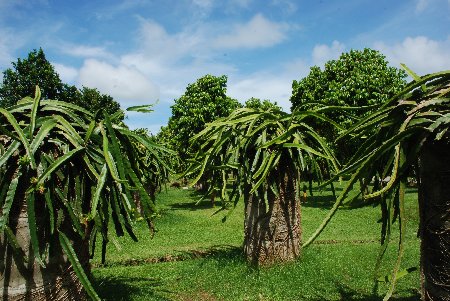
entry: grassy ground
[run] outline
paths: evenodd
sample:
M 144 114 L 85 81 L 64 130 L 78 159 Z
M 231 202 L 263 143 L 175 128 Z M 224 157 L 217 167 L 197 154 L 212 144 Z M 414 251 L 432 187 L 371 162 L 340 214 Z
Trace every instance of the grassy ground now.
M 377 222 L 380 216 L 380 208 L 369 206 L 354 209 L 342 208 L 316 242 L 304 250 L 300 260 L 292 263 L 256 270 L 247 266 L 240 249 L 243 239 L 243 207 L 241 202 L 225 223 L 220 222 L 224 213 L 213 215 L 216 210 L 207 202 L 195 205 L 197 197 L 193 191 L 173 188 L 159 195 L 158 200 L 163 213 L 156 223 L 158 230 L 154 238 L 150 239 L 148 231 L 143 223 L 138 226 L 139 243 L 135 243 L 127 238 L 120 239 L 121 250 L 116 249 L 111 243 L 108 247 L 107 264 L 101 267 L 98 256 L 93 259 L 95 286 L 101 297 L 107 300 L 298 300 L 381 300 L 388 287 L 382 282 L 374 292 L 374 267 L 379 247 L 380 226 Z M 418 219 L 417 192 L 410 188 L 407 198 L 406 214 L 408 218 L 406 239 L 407 243 L 402 268 L 418 266 L 419 258 L 419 243 L 416 237 Z M 332 205 L 328 192 L 317 193 L 302 205 L 302 221 L 305 239 L 313 232 Z M 399 280 L 393 300 L 418 300 L 419 276 L 417 270 Z M 396 234 L 382 266 L 381 276 L 388 273 L 396 258 Z

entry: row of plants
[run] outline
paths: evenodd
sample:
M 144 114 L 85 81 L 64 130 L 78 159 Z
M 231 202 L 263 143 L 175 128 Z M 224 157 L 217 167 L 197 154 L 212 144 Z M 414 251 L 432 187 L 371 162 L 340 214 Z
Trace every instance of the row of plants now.
M 448 147 L 448 113 L 450 71 L 419 77 L 410 72 L 415 80 L 401 90 L 391 88 L 381 97 L 382 87 L 372 87 L 359 71 L 357 80 L 347 83 L 343 93 L 352 99 L 361 94 L 366 95 L 354 103 L 332 103 L 333 99 L 342 97 L 317 89 L 308 90 L 315 76 L 294 84 L 293 99 L 300 100 L 290 115 L 268 101 L 249 100 L 243 108 L 225 95 L 226 77 L 207 76 L 190 86 L 173 108 L 177 113 L 162 132 L 157 143 L 143 131 L 130 131 L 122 121 L 124 113 L 119 110 L 112 114 L 86 109 L 71 103 L 41 98 L 38 87 L 34 98 L 26 97 L 16 104 L 0 109 L 0 165 L 1 245 L 4 296 L 17 294 L 38 300 L 71 298 L 78 300 L 88 297 L 99 300 L 89 281 L 89 258 L 93 256 L 96 240 L 101 240 L 103 262 L 107 244 L 113 237 L 127 234 L 137 241 L 132 228 L 137 220 L 145 219 L 152 235 L 154 228 L 152 219 L 156 216 L 155 193 L 168 179 L 170 166 L 185 169 L 183 175 L 205 183 L 206 196 L 220 197 L 224 206 L 220 210 L 233 208 L 243 198 L 245 207 L 244 252 L 250 264 L 260 266 L 298 258 L 302 248 L 312 243 L 342 204 L 352 202 L 356 197 L 347 195 L 358 180 L 365 198 L 380 203 L 383 223 L 379 261 L 380 263 L 396 221 L 402 234 L 404 225 L 403 202 L 406 179 L 414 171 L 418 176 L 421 216 L 423 295 L 425 300 L 448 298 L 446 285 L 450 277 L 446 267 L 448 263 L 448 205 L 445 201 L 448 168 L 440 161 L 446 159 Z M 350 178 L 329 214 L 314 235 L 303 244 L 301 222 L 301 184 L 312 177 L 330 186 L 337 178 Z M 339 61 L 328 62 L 323 73 L 315 72 L 323 81 L 331 83 L 344 72 L 351 72 L 364 57 L 375 58 L 367 69 L 371 74 L 380 63 L 377 52 L 352 52 Z M 390 299 L 399 275 L 404 274 L 400 267 L 404 245 L 400 235 L 398 259 L 390 277 L 392 285 L 385 298 Z M 398 87 L 404 75 L 381 64 L 380 78 L 385 72 L 392 75 L 393 86 Z M 208 104 L 222 104 L 223 117 L 207 123 L 204 116 L 216 107 Z M 175 153 L 160 145 L 161 139 L 183 151 L 181 165 L 172 159 Z M 351 150 L 339 148 L 339 141 L 352 146 Z M 138 111 L 149 111 L 148 106 L 132 108 Z M 183 135 L 177 135 L 179 126 L 186 130 Z M 333 90 L 336 84 L 331 84 L 328 90 Z
M 377 267 L 382 260 L 395 224 L 399 226 L 398 259 L 389 278 L 392 284 L 384 299 L 392 297 L 397 279 L 412 269 L 401 269 L 401 261 L 404 251 L 404 199 L 407 178 L 416 174 L 419 188 L 421 256 L 422 294 L 424 300 L 445 300 L 449 298 L 450 274 L 447 267 L 449 263 L 448 194 L 448 179 L 449 129 L 450 71 L 419 77 L 406 68 L 415 79 L 399 93 L 378 107 L 376 111 L 362 118 L 346 129 L 326 116 L 329 111 L 345 114 L 361 107 L 319 105 L 307 111 L 299 107 L 290 114 L 271 110 L 239 109 L 229 116 L 207 124 L 205 129 L 192 139 L 200 147 L 186 174 L 196 174 L 195 183 L 204 175 L 210 177 L 210 189 L 219 190 L 226 210 L 229 202 L 236 204 L 243 195 L 245 209 L 244 250 L 249 262 L 260 265 L 293 259 L 299 256 L 301 248 L 310 245 L 329 222 L 340 206 L 354 201 L 360 194 L 348 195 L 357 181 L 362 182 L 361 193 L 364 199 L 372 199 L 381 207 L 382 223 L 381 244 Z M 301 244 L 300 185 L 301 177 L 313 173 L 328 176 L 329 180 L 321 185 L 330 185 L 339 178 L 349 178 L 330 212 L 318 229 L 305 243 Z M 311 125 L 325 122 L 341 135 L 336 140 L 357 141 L 361 145 L 344 166 L 339 167 L 330 146 Z

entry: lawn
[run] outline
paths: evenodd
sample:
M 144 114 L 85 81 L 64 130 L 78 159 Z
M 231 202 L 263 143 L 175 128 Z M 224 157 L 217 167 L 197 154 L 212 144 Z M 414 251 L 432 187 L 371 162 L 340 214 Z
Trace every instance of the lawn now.
M 380 207 L 366 206 L 358 208 L 342 208 L 315 243 L 304 250 L 299 261 L 257 270 L 247 266 L 240 248 L 243 241 L 243 202 L 239 203 L 226 222 L 222 223 L 223 212 L 214 215 L 218 207 L 213 208 L 207 200 L 195 206 L 198 196 L 193 190 L 170 188 L 157 196 L 162 215 L 155 221 L 158 231 L 152 240 L 144 223 L 138 224 L 137 231 L 139 242 L 135 243 L 128 238 L 118 239 L 118 249 L 112 243 L 108 245 L 106 265 L 101 265 L 99 253 L 92 262 L 95 286 L 102 299 L 109 300 L 298 300 L 381 300 L 388 287 L 385 283 L 379 282 L 378 288 L 374 289 L 374 266 L 378 252 L 381 225 L 377 222 L 380 217 Z M 407 224 L 406 247 L 402 268 L 417 267 L 419 263 L 419 241 L 416 236 L 418 223 L 417 190 L 412 188 L 407 193 L 406 206 Z M 302 206 L 302 222 L 305 239 L 315 230 L 333 203 L 328 191 L 316 192 Z M 415 271 L 400 279 L 392 300 L 419 300 L 419 272 Z M 395 234 L 382 266 L 381 276 L 387 274 L 395 261 L 398 233 Z

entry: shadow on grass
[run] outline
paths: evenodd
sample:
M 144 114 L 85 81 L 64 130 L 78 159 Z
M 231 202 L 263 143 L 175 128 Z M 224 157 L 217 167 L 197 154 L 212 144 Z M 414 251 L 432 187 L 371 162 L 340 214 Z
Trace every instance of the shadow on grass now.
M 164 286 L 164 284 L 161 280 L 152 278 L 140 277 L 131 277 L 113 276 L 103 277 L 97 276 L 94 281 L 94 288 L 103 301 L 126 301 L 135 300 L 137 296 L 144 295 L 152 300 L 168 301 L 173 299 L 167 297 L 165 295 L 172 293 L 171 291 L 160 288 Z
M 336 288 L 340 295 L 340 300 L 351 301 L 379 301 L 383 300 L 384 296 L 381 296 L 377 294 L 363 294 L 347 286 L 343 285 L 339 283 L 335 283 Z M 395 296 L 395 291 L 393 296 L 388 300 L 393 301 L 416 301 L 420 300 L 420 295 L 418 291 L 414 290 L 410 290 L 410 296 L 405 296 L 401 297 Z M 321 297 L 316 297 L 314 298 L 309 298 L 304 300 L 313 301 L 325 301 L 328 299 Z
M 207 199 L 205 199 L 198 203 L 198 201 L 197 200 L 192 202 L 182 202 L 170 204 L 171 205 L 167 206 L 174 210 L 186 210 L 193 211 L 213 208 L 213 206 L 211 200 Z M 216 207 L 220 207 L 221 203 L 222 202 L 217 202 L 215 203 Z
M 199 258 L 211 259 L 221 264 L 225 265 L 229 262 L 233 262 L 240 261 L 245 262 L 245 260 L 242 247 L 238 247 L 230 245 L 215 245 L 208 248 L 202 249 L 185 251 L 180 254 L 180 260 L 201 259 Z
M 333 195 L 331 190 L 325 190 L 321 192 L 317 192 L 312 196 L 308 196 L 306 200 L 302 202 L 302 206 L 307 207 L 324 209 L 328 210 L 332 208 L 336 200 Z M 378 205 L 378 201 L 376 198 L 372 199 L 366 200 L 359 194 L 356 199 L 354 199 L 351 203 L 347 204 L 343 204 L 341 208 L 348 210 L 362 208 L 360 207 L 374 206 Z M 336 197 L 338 197 L 341 189 L 336 188 Z
M 93 264 L 92 267 L 95 268 L 104 268 L 124 266 L 127 267 L 136 266 L 146 264 L 153 264 L 167 262 L 174 262 L 190 260 L 204 258 L 208 258 L 229 260 L 231 258 L 243 258 L 243 251 L 241 247 L 237 247 L 232 245 L 215 245 L 208 248 L 184 251 L 180 251 L 175 255 L 170 254 L 158 257 L 143 258 L 126 260 L 122 261 L 114 262 L 108 262 L 104 264 Z
M 211 199 L 207 197 L 204 198 L 206 199 L 201 200 L 204 195 L 203 192 L 195 191 L 195 190 L 190 192 L 190 198 L 195 201 L 184 202 L 180 202 L 174 203 L 169 205 L 170 208 L 176 210 L 186 210 L 193 211 L 207 209 L 215 208 L 219 209 L 223 204 L 223 202 L 218 197 L 215 199 L 214 206 Z M 200 199 L 201 201 L 199 202 Z
M 335 201 L 335 199 L 331 193 L 329 194 L 331 195 L 320 195 L 316 194 L 313 196 L 308 196 L 306 200 L 301 203 L 301 206 L 306 207 L 316 208 L 327 209 L 331 209 Z
M 341 296 L 341 300 L 356 301 L 380 301 L 384 298 L 377 295 L 362 295 L 356 291 L 348 287 L 338 283 L 336 283 L 336 286 Z M 394 296 L 393 296 L 388 300 L 395 301 L 415 301 L 420 300 L 420 294 L 416 291 L 411 290 L 411 296 L 405 297 L 396 297 L 394 291 Z

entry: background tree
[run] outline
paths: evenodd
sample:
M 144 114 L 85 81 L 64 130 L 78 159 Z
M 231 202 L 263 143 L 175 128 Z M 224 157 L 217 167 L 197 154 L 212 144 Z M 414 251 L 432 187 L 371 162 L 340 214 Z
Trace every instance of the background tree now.
M 195 182 L 205 174 L 210 175 L 210 190 L 219 188 L 220 196 L 224 202 L 223 209 L 227 209 L 230 202 L 236 204 L 243 197 L 245 205 L 244 240 L 244 252 L 249 262 L 255 265 L 266 265 L 295 259 L 300 255 L 302 230 L 299 193 L 300 187 L 300 175 L 306 170 L 317 164 L 317 158 L 323 159 L 334 170 L 336 166 L 334 158 L 323 139 L 308 125 L 310 119 L 317 118 L 317 114 L 305 112 L 290 115 L 274 108 L 266 110 L 242 108 L 233 112 L 230 116 L 219 119 L 207 125 L 205 129 L 193 138 L 200 147 L 187 173 L 196 175 Z M 227 188 L 231 182 L 231 191 Z
M 375 112 L 359 121 L 340 137 L 347 140 L 359 138 L 363 143 L 345 168 L 339 174 L 352 176 L 331 210 L 319 228 L 305 244 L 310 244 L 328 223 L 344 200 L 350 203 L 352 199 L 348 195 L 357 179 L 364 179 L 366 184 L 371 183 L 375 190 L 370 194 L 364 195 L 366 199 L 376 198 L 380 205 L 382 214 L 382 244 L 377 263 L 378 268 L 394 231 L 393 225 L 397 221 L 399 230 L 398 257 L 391 276 L 391 286 L 385 297 L 385 301 L 391 297 L 400 273 L 405 273 L 409 270 L 401 270 L 401 261 L 404 251 L 404 233 L 406 218 L 404 205 L 407 180 L 412 168 L 418 166 L 418 196 L 420 215 L 419 235 L 421 240 L 421 279 L 423 300 L 450 300 L 450 273 L 449 269 L 450 259 L 450 208 L 449 195 L 450 179 L 449 175 L 450 165 L 449 147 L 450 141 L 450 70 L 421 77 L 411 73 L 415 80 L 406 86 L 404 90 L 384 104 Z M 389 178 L 387 184 L 379 180 Z
M 279 106 L 278 106 L 277 102 L 270 102 L 272 101 L 266 99 L 262 101 L 260 99 L 252 97 L 245 102 L 244 107 L 252 109 L 260 109 L 264 111 L 271 109 L 280 110 L 278 111 L 283 111 L 281 107 Z
M 0 106 L 5 107 L 13 105 L 19 100 L 27 96 L 34 96 L 36 84 L 41 88 L 43 98 L 48 99 L 60 99 L 64 87 L 59 76 L 56 72 L 54 68 L 46 58 L 43 50 L 41 48 L 38 50 L 34 50 L 29 53 L 27 59 L 18 59 L 17 62 L 12 62 L 13 69 L 8 69 L 3 72 L 3 82 L 0 86 Z
M 77 97 L 74 97 L 70 95 L 67 90 L 64 93 L 62 100 L 64 101 L 71 102 L 88 110 L 92 112 L 103 110 L 112 115 L 121 111 L 120 104 L 117 102 L 109 95 L 100 93 L 96 88 L 83 87 L 81 90 L 78 90 Z M 124 114 L 119 114 L 121 120 L 124 118 Z
M 205 128 L 205 124 L 213 121 L 220 117 L 228 116 L 233 110 L 241 106 L 238 101 L 227 96 L 226 97 L 227 76 L 223 75 L 221 76 L 205 75 L 192 84 L 188 85 L 184 94 L 179 98 L 175 100 L 175 104 L 172 107 L 172 115 L 169 119 L 167 127 L 162 129 L 162 136 L 166 137 L 178 152 L 182 162 L 188 158 L 190 152 L 195 152 L 195 147 L 190 143 L 190 139 Z
M 307 109 L 325 106 L 357 107 L 361 109 L 348 114 L 343 111 L 326 111 L 325 115 L 347 128 L 360 118 L 375 110 L 380 105 L 401 91 L 405 84 L 406 72 L 390 66 L 384 56 L 378 51 L 367 48 L 363 50 L 352 50 L 348 53 L 344 53 L 336 60 L 327 61 L 323 70 L 316 66 L 312 67 L 308 76 L 298 81 L 294 80 L 292 85 L 291 110 L 299 108 Z M 327 123 L 320 121 L 312 126 L 329 141 L 333 141 L 338 137 L 338 132 L 334 127 Z M 347 161 L 359 142 L 352 144 L 346 143 L 337 144 L 336 154 L 341 162 Z
M 3 71 L 3 81 L 0 87 L 0 107 L 7 107 L 16 104 L 16 102 L 24 97 L 33 96 L 35 91 L 35 86 L 38 85 L 41 89 L 43 98 L 63 101 L 72 103 L 83 107 L 92 112 L 99 110 L 105 110 L 111 115 L 120 111 L 120 104 L 114 100 L 111 96 L 105 94 L 101 94 L 97 89 L 84 87 L 80 90 L 74 86 L 62 83 L 61 79 L 50 62 L 46 58 L 43 50 L 40 48 L 29 53 L 26 59 L 18 59 L 17 62 L 12 62 L 13 68 Z

